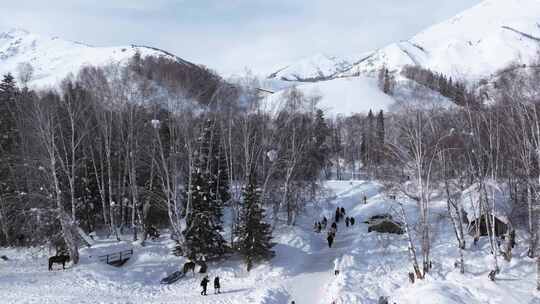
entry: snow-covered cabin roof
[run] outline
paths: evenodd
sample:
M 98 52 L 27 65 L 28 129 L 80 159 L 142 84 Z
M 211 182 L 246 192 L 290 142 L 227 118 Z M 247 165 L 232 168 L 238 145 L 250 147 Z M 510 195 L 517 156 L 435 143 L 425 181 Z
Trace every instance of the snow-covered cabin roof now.
M 509 217 L 511 210 L 510 201 L 507 194 L 506 194 L 501 186 L 492 180 L 487 180 L 485 183 L 489 206 L 486 207 L 490 210 L 490 214 L 494 214 L 498 219 L 507 224 L 509 223 Z M 461 194 L 460 203 L 463 209 L 467 214 L 468 221 L 472 221 L 480 217 L 480 186 L 478 183 L 474 183 Z

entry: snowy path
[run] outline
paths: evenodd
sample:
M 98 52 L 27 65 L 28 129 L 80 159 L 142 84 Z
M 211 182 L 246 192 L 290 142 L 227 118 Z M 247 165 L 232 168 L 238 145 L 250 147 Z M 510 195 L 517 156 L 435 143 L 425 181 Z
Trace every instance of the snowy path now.
M 359 237 L 361 223 L 357 222 L 356 226 L 347 228 L 343 220 L 338 225 L 338 232 L 332 248 L 328 248 L 325 230 L 319 234 L 313 233 L 314 237 L 311 245 L 312 251 L 306 258 L 302 266 L 306 270 L 303 274 L 290 278 L 291 283 L 288 284 L 287 289 L 292 296 L 292 299 L 302 299 L 295 302 L 297 303 L 329 303 L 328 299 L 334 300 L 338 296 L 331 293 L 334 292 L 327 287 L 340 278 L 334 274 L 336 263 L 340 263 L 344 256 L 350 254 L 353 249 L 353 245 Z M 358 182 L 356 181 L 351 183 L 347 182 L 338 182 L 332 187 L 336 193 L 335 198 L 323 205 L 319 215 L 311 217 L 304 217 L 304 224 L 307 228 L 312 227 L 314 220 L 321 220 L 324 215 L 329 220 L 329 224 L 333 222 L 336 207 L 343 207 L 348 211 L 360 206 L 363 202 L 363 198 L 365 195 L 368 199 L 378 193 L 379 187 L 367 182 Z

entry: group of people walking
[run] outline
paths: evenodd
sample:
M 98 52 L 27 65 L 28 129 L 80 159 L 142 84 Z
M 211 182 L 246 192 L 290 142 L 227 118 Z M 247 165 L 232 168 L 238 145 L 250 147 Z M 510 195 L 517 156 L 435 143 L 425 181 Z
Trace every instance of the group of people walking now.
M 327 231 L 327 239 L 329 248 L 331 248 L 335 239 L 337 231 L 337 223 L 344 219 L 346 227 L 352 226 L 356 223 L 354 217 L 346 216 L 346 212 L 344 207 L 337 207 L 335 213 L 334 221 L 330 226 Z M 317 233 L 321 233 L 322 231 L 327 229 L 328 223 L 328 219 L 323 215 L 323 219 L 314 223 L 314 231 Z
M 316 233 L 320 233 L 321 231 L 326 229 L 328 222 L 327 218 L 325 217 L 324 216 L 322 221 L 318 221 L 314 223 L 314 230 Z
M 208 276 L 206 275 L 202 280 L 200 285 L 201 285 L 202 288 L 201 295 L 207 296 L 207 288 L 208 284 L 210 281 Z M 220 292 L 220 280 L 219 276 L 216 276 L 214 280 L 214 288 L 215 294 L 219 294 Z
M 344 222 L 345 220 L 346 227 L 352 226 L 355 224 L 355 220 L 354 217 L 352 217 L 346 216 L 346 212 L 344 208 L 342 207 L 338 207 L 336 208 L 335 217 L 335 221 L 336 223 L 340 221 L 341 219 L 345 218 Z

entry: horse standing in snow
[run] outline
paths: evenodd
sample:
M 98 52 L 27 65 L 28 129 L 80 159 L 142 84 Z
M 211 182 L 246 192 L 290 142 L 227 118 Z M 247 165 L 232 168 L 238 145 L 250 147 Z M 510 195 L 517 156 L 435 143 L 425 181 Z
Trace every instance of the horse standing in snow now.
M 48 266 L 49 264 L 48 270 L 51 271 L 52 271 L 52 267 L 54 263 L 61 264 L 62 264 L 62 268 L 65 269 L 65 263 L 69 261 L 70 260 L 70 256 L 68 255 L 55 255 L 57 256 L 53 256 L 48 259 Z
M 190 271 L 192 271 L 194 275 L 195 270 L 195 266 L 196 266 L 195 262 L 191 261 L 188 261 L 190 262 L 185 263 L 183 267 L 183 273 L 186 274 Z

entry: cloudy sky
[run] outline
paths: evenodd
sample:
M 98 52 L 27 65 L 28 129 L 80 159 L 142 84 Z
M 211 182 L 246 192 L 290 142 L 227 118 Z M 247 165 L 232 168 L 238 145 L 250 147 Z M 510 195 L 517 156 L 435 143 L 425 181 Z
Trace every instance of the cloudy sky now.
M 8 1 L 0 0 L 0 31 L 16 27 L 40 34 L 55 36 L 99 46 L 121 45 L 134 43 L 156 46 L 170 51 L 188 60 L 206 65 L 224 74 L 239 73 L 247 68 L 256 73 L 265 73 L 299 59 L 318 53 L 337 55 L 357 54 L 377 48 L 394 41 L 406 39 L 430 25 L 446 19 L 467 8 L 477 4 L 481 0 L 47 0 L 22 0 Z

